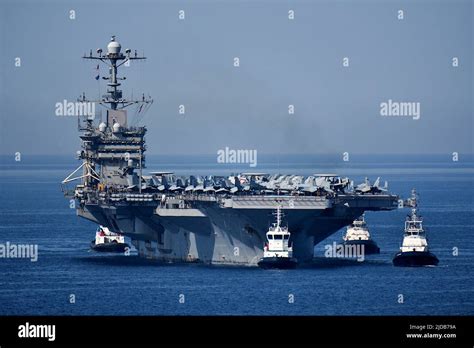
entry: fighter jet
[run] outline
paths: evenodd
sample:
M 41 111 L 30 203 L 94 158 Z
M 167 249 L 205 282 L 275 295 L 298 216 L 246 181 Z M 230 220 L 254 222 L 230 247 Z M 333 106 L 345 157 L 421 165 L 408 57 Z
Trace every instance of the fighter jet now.
M 173 176 L 173 172 L 156 171 L 154 172 L 149 172 L 152 176 L 152 181 L 154 185 L 159 191 L 163 191 L 168 190 L 168 189 L 171 185 L 169 184 L 168 179 L 172 174 Z
M 304 190 L 302 191 L 313 193 L 319 191 L 319 192 L 336 193 L 344 193 L 345 188 L 349 186 L 350 182 L 349 178 L 342 178 L 335 174 L 316 174 L 313 176 L 311 176 L 306 179 L 304 184 L 300 186 Z
M 168 189 L 169 191 L 174 192 L 180 192 L 184 190 L 185 186 L 181 178 L 175 178 L 177 179 L 173 182 L 171 184 Z
M 367 193 L 376 194 L 374 193 L 379 193 L 387 191 L 388 185 L 386 181 L 384 187 L 380 187 L 380 177 L 377 178 L 373 185 L 370 184 L 370 182 L 366 176 L 365 181 L 365 182 L 356 186 L 355 191 L 357 193 L 363 194 Z

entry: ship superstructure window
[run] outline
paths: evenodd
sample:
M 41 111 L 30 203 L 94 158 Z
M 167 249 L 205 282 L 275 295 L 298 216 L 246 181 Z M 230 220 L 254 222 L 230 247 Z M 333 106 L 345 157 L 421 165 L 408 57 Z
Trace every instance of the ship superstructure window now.
M 285 240 L 288 240 L 289 238 L 288 234 L 287 236 L 286 234 L 284 237 Z
M 276 237 L 274 239 L 278 240 L 282 240 L 283 238 L 283 236 L 281 235 L 277 235 L 273 236 Z
M 273 239 L 273 236 L 272 235 L 268 235 L 268 239 L 271 240 Z

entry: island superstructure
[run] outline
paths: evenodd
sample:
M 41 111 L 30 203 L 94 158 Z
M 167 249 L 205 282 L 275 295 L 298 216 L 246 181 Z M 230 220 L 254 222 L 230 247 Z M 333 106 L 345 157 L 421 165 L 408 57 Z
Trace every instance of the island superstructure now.
M 104 120 L 87 117 L 80 120 L 82 149 L 77 153 L 82 165 L 63 181 L 64 186 L 75 180 L 81 181 L 72 189 L 65 188 L 66 195 L 76 201 L 77 215 L 129 237 L 141 256 L 148 258 L 176 262 L 200 262 L 218 264 L 256 265 L 263 255 L 263 247 L 271 213 L 279 206 L 284 211 L 288 227 L 291 232 L 294 257 L 300 262 L 312 261 L 314 245 L 350 223 L 366 211 L 384 211 L 397 209 L 399 197 L 387 192 L 376 184 L 371 185 L 366 182 L 363 190 L 358 185 L 355 189 L 351 180 L 332 174 L 318 174 L 307 176 L 287 174 L 244 173 L 226 176 L 178 176 L 172 173 L 160 171 L 144 173 L 146 148 L 145 141 L 146 127 L 136 125 L 127 109 L 133 105 L 140 110 L 148 108 L 153 101 L 143 96 L 135 101 L 125 98 L 119 88 L 124 77 L 118 77 L 118 68 L 129 61 L 145 59 L 128 49 L 122 54 L 120 45 L 113 36 L 105 53 L 99 48 L 96 54 L 90 53 L 83 58 L 102 62 L 109 65 L 108 92 L 96 101 L 89 101 L 83 95 L 80 102 L 95 102 L 107 108 L 107 113 Z

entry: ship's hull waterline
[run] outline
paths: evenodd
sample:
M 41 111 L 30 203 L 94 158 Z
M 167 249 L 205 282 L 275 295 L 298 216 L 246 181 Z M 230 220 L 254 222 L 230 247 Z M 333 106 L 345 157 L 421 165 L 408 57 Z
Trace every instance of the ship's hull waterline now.
M 100 224 L 131 238 L 141 257 L 171 262 L 200 262 L 212 264 L 241 265 L 255 266 L 263 256 L 263 248 L 265 241 L 265 234 L 272 219 L 273 207 L 264 202 L 257 206 L 233 205 L 240 208 L 224 208 L 216 202 L 194 202 L 194 209 L 165 209 L 154 206 L 110 205 L 86 205 L 78 210 L 78 215 Z M 328 199 L 326 203 L 312 206 L 298 204 L 298 200 L 287 196 L 278 197 L 278 201 L 294 201 L 284 208 L 285 218 L 292 233 L 294 256 L 301 263 L 312 261 L 314 245 L 349 224 L 366 210 L 393 210 L 398 197 L 390 195 L 378 196 L 379 197 L 361 196 L 359 200 L 351 196 L 351 204 L 359 206 L 352 208 L 341 202 L 336 205 L 333 200 Z M 268 197 L 267 201 L 275 201 Z
M 426 251 L 422 252 L 416 251 L 410 252 L 400 252 L 396 254 L 393 260 L 394 266 L 399 267 L 414 267 L 433 266 L 437 266 L 439 262 L 438 258 L 430 252 Z
M 298 259 L 286 257 L 264 257 L 258 262 L 258 266 L 263 269 L 292 269 L 296 268 L 298 263 L 297 260 Z

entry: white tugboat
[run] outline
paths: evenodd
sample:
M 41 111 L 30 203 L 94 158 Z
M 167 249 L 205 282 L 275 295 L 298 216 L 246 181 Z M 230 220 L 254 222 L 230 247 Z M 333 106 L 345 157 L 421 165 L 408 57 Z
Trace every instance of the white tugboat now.
M 124 252 L 129 246 L 125 241 L 124 236 L 120 234 L 112 232 L 106 227 L 102 226 L 99 226 L 96 232 L 95 240 L 91 240 L 91 249 L 95 251 L 106 252 Z
M 380 250 L 376 243 L 372 240 L 366 223 L 363 214 L 361 217 L 353 221 L 351 225 L 347 227 L 346 233 L 343 237 L 344 242 L 343 245 L 360 245 L 364 246 L 364 254 L 376 254 L 380 253 Z
M 412 192 L 412 196 L 410 200 L 412 208 L 412 212 L 407 218 L 405 224 L 405 230 L 403 242 L 399 252 L 395 256 L 392 263 L 396 266 L 436 266 L 439 262 L 438 258 L 429 251 L 425 232 L 422 225 L 422 217 L 417 215 L 417 201 L 416 192 L 413 188 Z
M 268 243 L 264 248 L 264 257 L 259 261 L 258 266 L 265 269 L 277 268 L 278 269 L 286 269 L 295 268 L 297 264 L 297 259 L 293 257 L 293 248 L 289 244 L 290 235 L 291 235 L 286 226 L 281 226 L 282 219 L 281 206 L 277 206 L 276 215 L 277 223 L 273 223 L 266 235 Z

